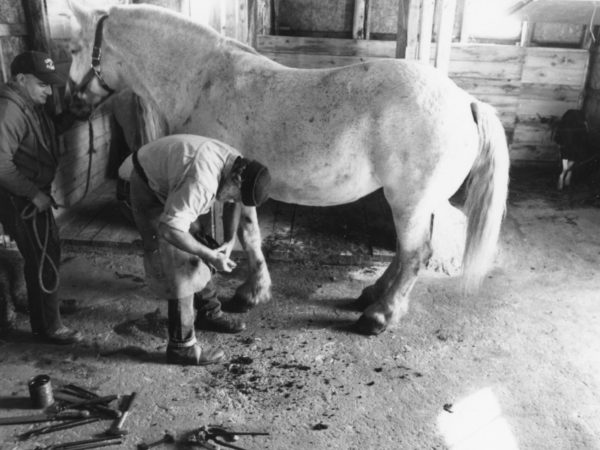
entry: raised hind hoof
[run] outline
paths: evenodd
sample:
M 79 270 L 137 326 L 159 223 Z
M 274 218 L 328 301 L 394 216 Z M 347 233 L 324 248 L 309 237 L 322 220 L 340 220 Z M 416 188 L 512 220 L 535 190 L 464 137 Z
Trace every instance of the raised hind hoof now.
M 367 316 L 363 314 L 356 323 L 355 327 L 358 333 L 366 335 L 377 335 L 385 331 L 387 327 L 387 323 L 382 323 L 374 318 Z

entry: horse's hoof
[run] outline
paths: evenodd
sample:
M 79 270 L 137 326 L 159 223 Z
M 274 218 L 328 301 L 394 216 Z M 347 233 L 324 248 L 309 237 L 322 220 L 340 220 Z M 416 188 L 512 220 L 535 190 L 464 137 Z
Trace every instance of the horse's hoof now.
M 387 327 L 387 323 L 381 323 L 375 319 L 367 316 L 363 314 L 356 323 L 356 327 L 357 331 L 361 334 L 370 335 L 377 335 L 385 331 Z

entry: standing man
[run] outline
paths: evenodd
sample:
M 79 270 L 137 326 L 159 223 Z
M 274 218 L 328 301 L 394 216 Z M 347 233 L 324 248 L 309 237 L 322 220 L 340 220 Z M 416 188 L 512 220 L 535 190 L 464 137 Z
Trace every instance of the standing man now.
M 239 222 L 240 202 L 247 206 L 258 206 L 268 198 L 270 176 L 267 168 L 261 164 L 241 157 L 237 150 L 219 141 L 195 135 L 171 135 L 148 143 L 132 154 L 133 167 L 130 190 L 133 215 L 143 242 L 145 271 L 150 285 L 159 295 L 168 300 L 168 330 L 167 363 L 184 365 L 204 365 L 223 361 L 224 355 L 220 349 L 203 348 L 196 342 L 195 327 L 227 332 L 240 332 L 246 325 L 225 317 L 210 282 L 213 271 L 231 272 L 237 264 L 229 258 L 235 242 L 235 231 Z M 208 213 L 215 200 L 226 203 L 235 203 L 235 212 L 225 216 L 225 243 L 220 246 L 211 245 L 210 241 L 196 234 L 195 224 L 199 216 Z M 194 295 L 205 300 L 198 308 L 198 318 L 194 317 Z
M 43 52 L 27 51 L 16 56 L 11 65 L 11 80 L 0 88 L 0 221 L 9 235 L 14 239 L 24 259 L 24 269 L 27 288 L 30 319 L 33 335 L 42 342 L 57 344 L 72 344 L 82 341 L 82 334 L 65 326 L 61 320 L 57 290 L 59 281 L 60 245 L 58 231 L 51 208 L 55 204 L 50 194 L 58 163 L 59 151 L 56 135 L 66 130 L 76 118 L 68 112 L 52 120 L 43 109 L 47 99 L 52 93 L 51 85 L 64 83 L 64 79 L 57 73 L 51 57 Z

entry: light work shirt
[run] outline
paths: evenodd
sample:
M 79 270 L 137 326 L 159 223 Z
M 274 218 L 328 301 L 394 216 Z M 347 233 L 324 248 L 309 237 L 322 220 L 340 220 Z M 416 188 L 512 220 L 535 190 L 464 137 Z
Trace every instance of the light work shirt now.
M 161 138 L 142 146 L 138 152 L 138 159 L 148 179 L 149 186 L 164 204 L 163 212 L 159 220 L 170 227 L 186 232 L 190 230 L 190 225 L 201 215 L 209 212 L 215 200 L 220 181 L 224 177 L 228 176 L 235 161 L 240 154 L 236 149 L 219 141 L 201 136 L 180 134 Z

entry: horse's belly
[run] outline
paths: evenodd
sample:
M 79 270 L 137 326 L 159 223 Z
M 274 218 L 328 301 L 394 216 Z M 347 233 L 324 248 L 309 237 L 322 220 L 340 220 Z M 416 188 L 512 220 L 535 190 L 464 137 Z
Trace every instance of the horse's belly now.
M 330 206 L 348 203 L 355 201 L 378 189 L 381 185 L 367 165 L 363 165 L 360 169 L 351 171 L 343 170 L 338 170 L 330 164 L 318 166 L 309 165 L 295 169 L 292 167 L 282 168 L 273 161 L 269 168 L 274 175 L 272 185 L 271 198 L 284 202 L 312 206 Z

